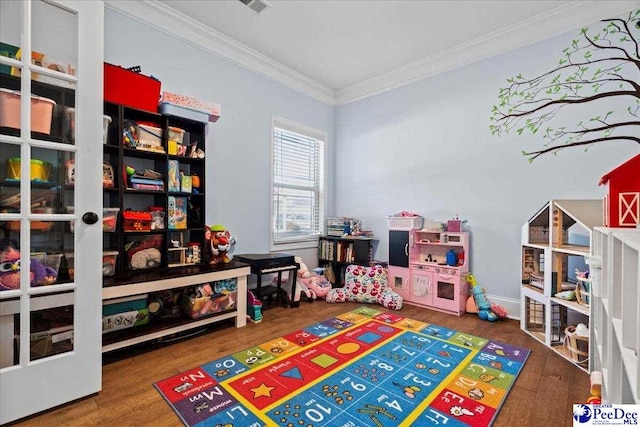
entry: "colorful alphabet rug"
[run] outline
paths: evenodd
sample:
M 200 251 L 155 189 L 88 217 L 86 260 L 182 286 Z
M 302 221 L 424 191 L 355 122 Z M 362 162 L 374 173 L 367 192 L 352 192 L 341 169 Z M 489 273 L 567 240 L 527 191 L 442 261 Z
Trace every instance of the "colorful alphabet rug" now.
M 358 309 L 181 373 L 153 384 L 187 426 L 257 427 L 262 426 L 362 426 L 388 427 L 442 424 L 449 426 L 490 426 L 529 356 L 529 350 L 402 317 L 395 313 L 382 312 L 368 307 Z

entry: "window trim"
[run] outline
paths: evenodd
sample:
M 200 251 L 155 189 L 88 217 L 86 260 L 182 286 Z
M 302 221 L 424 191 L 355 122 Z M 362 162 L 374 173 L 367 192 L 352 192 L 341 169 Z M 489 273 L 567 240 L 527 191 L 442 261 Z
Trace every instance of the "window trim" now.
M 274 220 L 274 165 L 275 131 L 276 127 L 282 128 L 305 135 L 305 136 L 323 141 L 322 153 L 323 161 L 322 182 L 320 183 L 319 230 L 319 235 L 322 235 L 325 223 L 327 198 L 326 192 L 327 178 L 327 156 L 328 136 L 327 132 L 272 114 L 271 122 L 270 147 L 270 191 L 269 228 L 270 250 L 275 251 L 311 248 L 317 247 L 318 243 L 318 236 L 311 236 L 296 241 L 281 243 L 275 243 L 273 226 Z

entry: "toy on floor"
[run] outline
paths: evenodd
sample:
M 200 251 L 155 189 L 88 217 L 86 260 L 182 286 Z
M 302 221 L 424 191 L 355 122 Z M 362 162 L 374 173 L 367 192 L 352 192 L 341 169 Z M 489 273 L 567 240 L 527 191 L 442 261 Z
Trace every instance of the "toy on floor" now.
M 467 282 L 468 282 L 471 295 L 467 301 L 467 312 L 476 313 L 481 319 L 493 322 L 501 318 L 507 317 L 508 313 L 504 307 L 490 302 L 486 297 L 484 289 L 478 286 L 475 278 L 472 274 L 468 274 L 466 278 Z
M 316 273 L 315 275 L 312 275 L 305 263 L 303 261 L 301 257 L 297 256 L 293 259 L 300 265 L 297 275 L 297 285 L 306 288 L 314 294 L 314 299 L 325 298 L 327 294 L 332 287 L 330 282 L 324 275 Z
M 296 281 L 296 286 L 295 295 L 292 296 L 292 286 L 293 282 L 287 278 L 287 279 L 282 282 L 280 288 L 282 293 L 281 297 L 284 298 L 282 302 L 286 307 L 291 300 L 293 301 L 293 306 L 298 307 L 303 293 L 305 295 L 308 302 L 313 302 L 316 298 L 316 294 L 312 291 L 300 281 Z M 274 286 L 277 285 L 277 277 L 275 276 L 273 280 Z
M 252 322 L 257 323 L 262 322 L 262 302 L 256 298 L 254 294 L 251 291 L 247 291 L 247 316 Z

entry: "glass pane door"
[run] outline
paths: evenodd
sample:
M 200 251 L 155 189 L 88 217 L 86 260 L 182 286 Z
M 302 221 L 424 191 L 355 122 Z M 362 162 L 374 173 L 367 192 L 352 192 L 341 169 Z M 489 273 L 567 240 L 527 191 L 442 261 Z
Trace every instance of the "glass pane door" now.
M 100 189 L 100 176 L 75 174 L 82 160 L 86 171 L 99 169 L 99 156 L 91 156 L 92 145 L 101 150 L 102 55 L 103 2 L 1 1 L 0 6 L 0 396 L 0 424 L 14 420 L 98 391 L 100 387 L 100 336 L 93 338 L 91 329 L 99 322 L 100 290 L 100 250 L 82 242 L 99 241 L 102 235 L 100 225 L 90 227 L 78 221 L 79 212 L 100 211 L 101 197 L 87 190 L 92 186 Z M 76 275 L 75 260 L 94 269 L 87 267 Z M 38 386 L 38 398 L 33 400 L 28 391 Z M 81 82 L 76 75 L 83 71 L 86 79 Z M 85 186 L 82 192 L 78 183 L 82 178 Z

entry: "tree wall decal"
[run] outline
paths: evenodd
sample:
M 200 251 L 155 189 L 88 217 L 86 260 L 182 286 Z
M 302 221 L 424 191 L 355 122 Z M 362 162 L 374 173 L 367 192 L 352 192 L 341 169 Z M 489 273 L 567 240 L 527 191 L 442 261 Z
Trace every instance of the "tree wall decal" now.
M 526 132 L 542 136 L 542 149 L 522 152 L 531 162 L 543 154 L 556 153 L 561 149 L 573 147 L 583 147 L 586 151 L 592 144 L 625 141 L 640 143 L 640 9 L 629 13 L 626 19 L 605 19 L 599 22 L 597 29 L 582 28 L 578 37 L 572 40 L 571 45 L 562 50 L 562 56 L 554 68 L 533 78 L 525 78 L 521 73 L 507 80 L 508 86 L 499 89 L 499 104 L 492 107 L 490 128 L 491 134 L 500 136 L 514 129 L 520 135 Z M 584 109 L 588 105 L 588 111 L 600 111 L 571 126 L 564 123 L 566 112 L 576 113 L 576 109 Z M 614 100 L 617 107 L 611 107 Z

